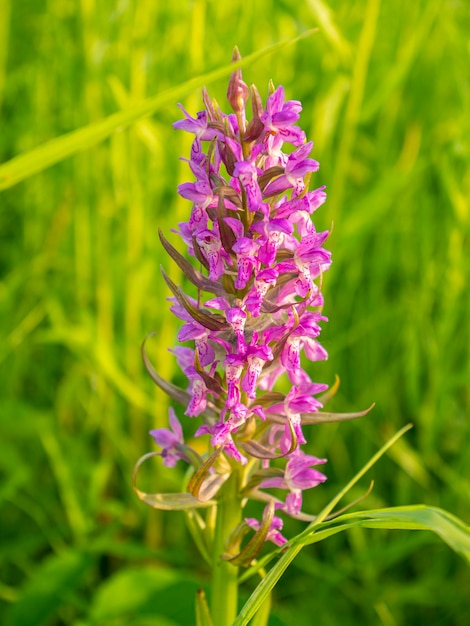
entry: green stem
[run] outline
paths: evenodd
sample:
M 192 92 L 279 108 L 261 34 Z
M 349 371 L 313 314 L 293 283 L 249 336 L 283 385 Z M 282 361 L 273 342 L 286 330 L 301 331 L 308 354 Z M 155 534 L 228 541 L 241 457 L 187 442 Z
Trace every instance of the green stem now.
M 238 613 L 238 568 L 221 558 L 225 550 L 225 543 L 230 534 L 241 521 L 242 511 L 239 489 L 239 476 L 235 469 L 225 484 L 217 508 L 217 517 L 215 530 L 211 588 L 211 610 L 214 626 L 232 626 Z

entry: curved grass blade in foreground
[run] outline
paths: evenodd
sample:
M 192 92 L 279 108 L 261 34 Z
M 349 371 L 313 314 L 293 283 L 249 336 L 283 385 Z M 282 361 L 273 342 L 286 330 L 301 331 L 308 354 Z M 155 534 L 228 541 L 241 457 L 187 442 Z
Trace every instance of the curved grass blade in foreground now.
M 232 626 L 245 626 L 257 613 L 289 565 L 304 547 L 323 540 L 329 537 L 354 527 L 391 529 L 430 530 L 439 536 L 456 552 L 462 556 L 470 563 L 470 527 L 466 526 L 460 519 L 441 509 L 419 505 L 364 511 L 348 514 L 326 522 L 324 520 L 342 498 L 352 487 L 412 425 L 407 425 L 395 434 L 353 478 L 323 510 L 317 518 L 306 530 L 291 541 L 287 549 L 274 551 L 269 557 L 282 553 L 279 559 L 258 585 L 240 612 Z M 256 570 L 266 563 L 266 558 L 251 570 Z M 249 569 L 243 577 L 245 580 L 251 573 Z
M 280 42 L 249 55 L 238 61 L 202 75 L 111 115 L 102 120 L 53 139 L 39 146 L 0 165 L 0 190 L 6 189 L 35 174 L 61 161 L 78 152 L 91 147 L 105 139 L 117 130 L 121 130 L 142 118 L 150 115 L 166 104 L 175 102 L 185 94 L 232 73 L 236 69 L 248 65 L 289 45 L 294 44 L 310 35 L 319 29 L 312 29 L 294 38 Z
M 411 505 L 413 506 L 394 507 L 365 511 L 343 515 L 328 523 L 331 527 L 325 530 L 317 532 L 303 542 L 303 545 L 309 545 L 339 532 L 354 527 L 360 527 L 373 529 L 396 530 L 429 530 L 436 534 L 456 552 L 461 555 L 470 565 L 470 527 L 466 525 L 458 518 L 443 509 L 422 505 Z

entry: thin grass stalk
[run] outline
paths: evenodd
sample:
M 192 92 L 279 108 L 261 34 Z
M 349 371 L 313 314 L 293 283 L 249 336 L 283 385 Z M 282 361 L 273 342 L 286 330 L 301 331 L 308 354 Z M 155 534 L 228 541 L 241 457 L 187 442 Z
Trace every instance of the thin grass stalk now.
M 354 145 L 356 130 L 360 115 L 367 75 L 368 66 L 374 42 L 381 0 L 368 0 L 363 27 L 361 33 L 355 60 L 351 84 L 351 90 L 344 119 L 340 142 L 337 154 L 331 189 L 333 190 L 329 204 L 329 217 L 335 223 L 338 219 L 344 196 L 347 178 L 351 162 L 351 152 Z
M 8 56 L 9 37 L 10 29 L 10 22 L 11 4 L 10 0 L 0 0 L 0 112 L 1 114 L 4 91 L 6 80 L 6 72 Z

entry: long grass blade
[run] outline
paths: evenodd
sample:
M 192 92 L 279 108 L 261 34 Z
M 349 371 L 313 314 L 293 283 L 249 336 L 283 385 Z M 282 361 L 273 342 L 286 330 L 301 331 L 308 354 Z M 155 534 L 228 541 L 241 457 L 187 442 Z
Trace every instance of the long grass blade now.
M 343 497 L 356 483 L 385 453 L 393 444 L 399 438 L 412 427 L 408 424 L 399 431 L 390 439 L 382 447 L 370 460 L 329 503 L 320 513 L 312 524 L 302 533 L 295 538 L 284 552 L 277 563 L 273 566 L 266 576 L 260 583 L 250 597 L 242 609 L 234 623 L 233 626 L 245 626 L 256 613 L 262 605 L 287 568 L 305 545 L 307 541 Z
M 0 166 L 0 190 L 8 188 L 29 177 L 61 161 L 78 152 L 89 148 L 105 139 L 117 130 L 122 130 L 137 121 L 152 114 L 166 104 L 176 102 L 185 94 L 228 75 L 236 69 L 251 64 L 267 55 L 273 54 L 286 46 L 297 42 L 313 33 L 316 29 L 307 31 L 295 38 L 283 41 L 246 56 L 242 60 L 194 78 L 153 97 L 144 100 L 126 109 L 113 114 L 100 121 L 50 140 L 44 144 L 12 159 Z

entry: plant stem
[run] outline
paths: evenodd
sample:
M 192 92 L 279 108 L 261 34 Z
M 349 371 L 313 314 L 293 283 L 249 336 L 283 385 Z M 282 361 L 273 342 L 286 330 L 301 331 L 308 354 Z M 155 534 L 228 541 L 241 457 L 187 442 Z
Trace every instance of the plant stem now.
M 236 618 L 238 611 L 238 568 L 221 558 L 225 550 L 225 543 L 230 534 L 241 521 L 242 510 L 239 492 L 239 474 L 235 469 L 225 484 L 217 508 L 217 515 L 214 542 L 211 589 L 211 610 L 214 626 L 231 626 Z

